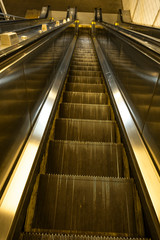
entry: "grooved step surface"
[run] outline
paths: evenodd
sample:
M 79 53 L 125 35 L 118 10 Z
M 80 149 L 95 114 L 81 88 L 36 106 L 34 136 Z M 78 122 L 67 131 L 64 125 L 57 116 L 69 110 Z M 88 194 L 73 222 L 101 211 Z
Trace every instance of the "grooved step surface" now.
M 67 83 L 66 85 L 66 89 L 67 91 L 80 92 L 88 92 L 103 93 L 105 92 L 105 88 L 103 84 L 94 84 L 78 83 Z
M 143 237 L 143 226 L 139 225 L 139 218 L 141 218 L 141 212 L 136 212 L 134 200 L 135 196 L 135 191 L 133 181 L 130 179 L 91 177 L 56 175 L 49 175 L 41 175 L 39 185 L 36 205 L 33 220 L 31 224 L 31 230 L 43 232 L 47 232 L 76 233 L 80 234 L 84 232 L 87 234 L 96 235 L 103 234 L 113 236 L 124 236 L 129 237 L 136 236 Z
M 20 238 L 20 240 L 148 240 L 150 239 L 142 238 L 131 238 L 115 237 L 117 238 L 107 236 L 105 237 L 83 235 L 75 235 L 69 234 L 71 235 L 54 234 L 49 234 L 41 233 L 43 234 L 37 233 L 24 233 Z
M 78 62 L 88 62 L 86 63 L 91 62 L 95 62 L 93 63 L 97 62 L 98 63 L 97 57 L 95 60 L 95 57 L 91 58 L 87 59 L 89 58 L 80 58 L 73 56 L 72 60 Z
M 80 62 L 76 61 L 72 61 L 71 63 L 71 67 L 76 65 L 77 66 L 99 66 L 99 63 L 97 61 L 93 62 L 87 61 L 89 62 L 85 61 L 87 62 L 78 61 Z
M 122 144 L 99 143 L 95 143 L 89 142 L 88 143 L 67 141 L 50 141 L 48 155 L 46 171 L 48 173 L 60 174 L 75 175 L 85 175 L 96 176 L 119 177 L 123 177 L 124 175 L 123 171 L 123 167 Z
M 114 121 L 94 120 L 88 120 L 68 119 L 62 119 L 58 118 L 60 119 L 56 119 L 55 128 L 55 139 L 60 140 L 65 140 L 82 141 L 103 142 L 116 142 L 116 122 Z
M 75 103 L 94 104 L 108 104 L 108 96 L 106 94 L 102 93 L 92 93 L 76 92 L 71 92 L 67 91 L 65 92 L 64 92 L 63 96 L 63 100 L 64 102 Z
M 96 84 L 100 84 L 102 83 L 102 79 L 99 77 L 92 77 L 78 76 L 69 76 L 68 81 L 69 82 L 71 82 L 76 83 L 74 82 L 79 83 L 84 83 L 93 84 L 91 83 Z
M 111 120 L 111 110 L 110 106 L 106 105 L 86 104 L 68 103 L 61 103 L 60 108 L 59 117 L 64 118 L 83 119 L 88 119 L 105 120 Z
M 85 71 L 100 71 L 100 67 L 98 66 L 84 66 L 72 65 L 70 69 L 73 70 L 77 70 L 82 71 L 80 70 Z
M 75 76 L 90 76 L 101 77 L 102 74 L 101 71 L 84 71 L 74 70 L 70 70 L 69 74 L 70 72 L 70 75 Z

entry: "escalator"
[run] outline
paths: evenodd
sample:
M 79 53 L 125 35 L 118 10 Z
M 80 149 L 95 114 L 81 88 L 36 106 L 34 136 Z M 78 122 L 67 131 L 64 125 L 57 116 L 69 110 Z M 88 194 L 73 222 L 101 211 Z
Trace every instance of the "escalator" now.
M 33 190 L 25 219 L 24 230 L 20 237 L 21 240 L 42 240 L 53 239 L 78 240 L 82 239 L 87 240 L 98 240 L 103 239 L 108 240 L 115 239 L 119 240 L 131 238 L 135 240 L 141 239 L 145 239 L 146 236 L 141 205 L 137 190 L 134 181 L 131 176 L 127 157 L 110 101 L 99 64 L 88 29 L 80 29 L 78 38 L 65 84 L 56 114 L 52 126 L 48 142 L 37 178 Z

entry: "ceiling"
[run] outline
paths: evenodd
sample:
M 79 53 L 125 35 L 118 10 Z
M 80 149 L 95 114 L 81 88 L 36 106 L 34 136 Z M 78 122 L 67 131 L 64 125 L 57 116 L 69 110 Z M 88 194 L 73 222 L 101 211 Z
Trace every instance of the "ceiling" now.
M 113 13 L 118 13 L 118 10 L 122 8 L 122 1 L 120 0 L 70 0 L 3 0 L 5 6 L 7 11 L 7 13 L 19 16 L 25 16 L 26 10 L 29 9 L 35 9 L 39 10 L 44 6 L 49 5 L 51 6 L 51 10 L 60 11 L 66 11 L 68 6 L 73 7 L 77 6 L 77 10 L 80 12 L 93 12 L 95 7 L 102 8 L 102 13 L 110 13 L 115 14 Z

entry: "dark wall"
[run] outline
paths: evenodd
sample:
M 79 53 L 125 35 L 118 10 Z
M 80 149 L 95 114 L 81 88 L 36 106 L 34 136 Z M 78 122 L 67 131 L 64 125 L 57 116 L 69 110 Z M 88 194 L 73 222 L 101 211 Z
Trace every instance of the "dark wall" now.
M 78 11 L 81 12 L 93 12 L 95 7 L 100 7 L 102 8 L 102 12 L 107 13 L 118 13 L 118 9 L 122 8 L 122 1 L 120 0 L 5 0 L 2 2 L 4 2 L 7 12 L 10 14 L 21 16 L 25 16 L 26 10 L 29 9 L 35 9 L 39 10 L 43 7 L 41 6 L 49 5 L 51 6 L 51 10 L 62 11 L 66 11 L 66 10 L 68 6 L 72 7 L 77 6 Z

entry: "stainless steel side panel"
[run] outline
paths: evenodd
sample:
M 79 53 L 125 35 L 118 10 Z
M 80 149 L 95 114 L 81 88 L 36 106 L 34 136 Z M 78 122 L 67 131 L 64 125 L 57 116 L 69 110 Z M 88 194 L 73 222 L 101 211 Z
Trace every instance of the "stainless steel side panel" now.
M 107 56 L 110 67 L 111 67 L 118 84 L 132 114 L 141 134 L 142 134 L 146 144 L 153 156 L 155 165 L 160 175 L 160 137 L 159 139 L 160 131 L 159 123 L 160 115 L 160 103 L 159 99 L 160 94 L 159 79 L 160 69 L 160 65 L 156 62 L 150 57 L 130 43 L 125 40 L 120 39 L 117 35 L 109 32 L 103 29 L 97 29 L 96 34 L 98 40 L 101 45 L 106 56 Z
M 2 194 L 5 186 L 10 174 L 10 172 L 14 167 L 22 146 L 26 140 L 29 132 L 41 108 L 50 88 L 51 83 L 55 76 L 59 66 L 74 36 L 74 28 L 67 28 L 63 33 L 63 31 L 56 35 L 55 33 L 38 44 L 23 52 L 21 57 L 13 61 L 7 62 L 6 66 L 2 66 L 0 70 L 0 197 Z

